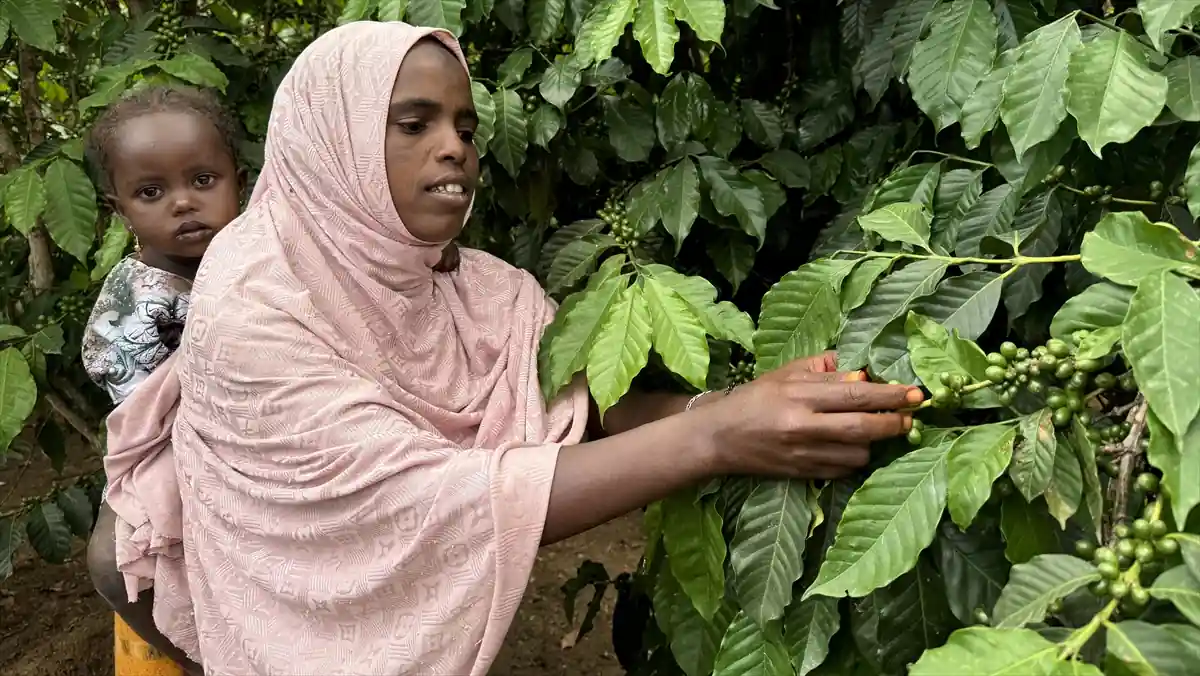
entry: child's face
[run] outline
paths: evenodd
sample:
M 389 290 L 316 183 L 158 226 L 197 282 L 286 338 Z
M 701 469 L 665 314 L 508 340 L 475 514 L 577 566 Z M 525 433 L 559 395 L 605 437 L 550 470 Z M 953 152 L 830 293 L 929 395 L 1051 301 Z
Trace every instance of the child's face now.
M 241 176 L 216 127 L 200 115 L 183 112 L 161 112 L 139 116 L 122 122 L 110 142 L 110 173 L 115 194 L 109 197 L 116 210 L 127 222 L 137 237 L 143 251 L 180 261 L 197 260 L 204 254 L 213 236 L 238 215 Z
M 452 239 L 462 228 L 479 174 L 478 154 L 472 140 L 478 121 L 474 107 L 467 72 L 451 53 L 439 44 L 429 41 L 420 43 L 409 51 L 400 68 L 392 91 L 385 138 L 385 159 L 388 182 L 395 209 L 411 234 L 424 241 L 435 242 Z

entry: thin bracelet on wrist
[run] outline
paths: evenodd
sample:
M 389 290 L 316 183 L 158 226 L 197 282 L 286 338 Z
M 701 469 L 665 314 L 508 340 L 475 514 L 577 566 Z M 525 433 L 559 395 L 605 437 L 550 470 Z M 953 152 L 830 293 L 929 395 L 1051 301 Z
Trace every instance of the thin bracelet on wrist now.
M 702 397 L 713 392 L 713 390 L 705 390 L 691 397 L 685 406 L 684 412 L 687 412 L 693 409 L 695 403 Z M 736 385 L 731 382 L 724 390 L 723 394 L 728 395 L 735 389 Z

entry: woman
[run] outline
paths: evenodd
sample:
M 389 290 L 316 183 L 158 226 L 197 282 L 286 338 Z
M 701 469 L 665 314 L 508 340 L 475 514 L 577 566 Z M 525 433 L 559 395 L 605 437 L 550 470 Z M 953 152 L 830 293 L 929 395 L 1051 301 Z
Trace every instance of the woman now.
M 117 446 L 161 443 L 171 432 L 182 500 L 183 543 L 199 653 L 209 674 L 486 674 L 517 608 L 539 545 L 566 538 L 712 476 L 730 473 L 831 478 L 865 464 L 870 441 L 903 434 L 912 421 L 895 410 L 921 400 L 917 389 L 846 381 L 854 375 L 832 373 L 827 358 L 794 363 L 724 397 L 704 396 L 694 403 L 705 412 L 686 412 L 688 397 L 633 394 L 606 416 L 606 437 L 581 444 L 590 406 L 583 381 L 548 405 L 540 398 L 536 369 L 537 342 L 554 309 L 531 276 L 484 253 L 463 249 L 457 273 L 434 273 L 442 246 L 459 232 L 468 214 L 479 165 L 472 139 L 476 122 L 463 55 L 448 32 L 364 21 L 329 31 L 306 49 L 278 89 L 270 122 L 264 168 L 247 212 L 213 242 L 198 275 L 183 344 L 169 377 L 163 368 L 126 402 L 111 425 Z M 164 634 L 183 632 L 164 618 Z

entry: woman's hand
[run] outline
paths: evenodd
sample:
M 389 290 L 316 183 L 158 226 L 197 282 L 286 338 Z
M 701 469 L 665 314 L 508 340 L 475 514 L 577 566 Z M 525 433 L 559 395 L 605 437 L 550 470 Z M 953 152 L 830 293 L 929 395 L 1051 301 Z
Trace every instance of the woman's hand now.
M 870 442 L 902 435 L 911 427 L 911 415 L 896 411 L 922 402 L 922 390 L 907 386 L 866 383 L 862 372 L 836 372 L 832 352 L 814 358 L 797 360 L 767 374 L 721 398 L 713 397 L 702 412 L 712 431 L 711 472 L 715 474 L 744 474 L 828 479 L 844 476 L 868 463 Z
M 459 250 L 455 242 L 451 241 L 444 247 L 441 259 L 432 269 L 436 272 L 452 272 L 458 269 L 460 261 L 460 255 Z

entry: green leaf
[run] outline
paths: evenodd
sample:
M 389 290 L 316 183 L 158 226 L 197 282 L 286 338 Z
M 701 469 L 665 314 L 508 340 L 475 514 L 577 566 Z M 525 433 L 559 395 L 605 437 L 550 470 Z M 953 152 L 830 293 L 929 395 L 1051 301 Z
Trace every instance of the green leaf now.
M 562 113 L 556 108 L 547 104 L 543 104 L 535 111 L 529 125 L 529 135 L 532 142 L 544 148 L 548 148 L 550 143 L 566 123 Z
M 576 34 L 575 53 L 580 60 L 579 66 L 584 67 L 608 59 L 624 32 L 627 25 L 633 20 L 636 6 L 636 0 L 598 0 L 591 8 Z
M 1130 288 L 1102 281 L 1088 287 L 1081 293 L 1067 300 L 1055 315 L 1050 326 L 1050 335 L 1067 341 L 1074 332 L 1081 330 L 1093 331 L 1099 329 L 1115 327 L 1121 327 L 1125 319 L 1133 293 Z
M 1140 131 L 1154 122 L 1165 104 L 1167 95 L 1167 78 L 1150 68 L 1146 49 L 1133 35 L 1124 31 L 1105 31 L 1101 35 L 1078 48 L 1071 56 L 1067 84 L 1068 97 L 1067 108 L 1077 121 L 1079 135 L 1098 158 L 1107 143 L 1127 143 Z
M 633 101 L 612 96 L 604 97 L 605 121 L 607 125 L 609 142 L 622 160 L 632 163 L 645 161 L 655 144 L 655 130 L 653 118 L 649 112 Z
M 762 193 L 754 183 L 738 173 L 737 169 L 726 160 L 706 155 L 698 158 L 701 171 L 709 190 L 709 194 L 714 206 L 721 215 L 735 217 L 744 231 L 758 240 L 760 245 L 764 242 L 767 222 Z
M 751 169 L 742 173 L 742 177 L 748 180 L 757 187 L 762 197 L 764 217 L 769 220 L 787 201 L 786 192 L 781 185 L 765 171 Z
M 4 17 L 10 25 L 12 33 L 20 40 L 43 51 L 52 52 L 58 42 L 54 25 L 63 16 L 63 6 L 55 0 L 1 0 L 0 5 L 0 16 Z
M 846 278 L 841 291 L 841 312 L 846 314 L 859 307 L 864 303 L 879 277 L 891 267 L 893 261 L 889 258 L 870 258 L 856 265 L 850 275 Z
M 700 319 L 688 306 L 685 300 L 669 286 L 654 277 L 643 276 L 642 281 L 644 293 L 650 308 L 652 320 L 652 340 L 654 349 L 663 359 L 664 364 L 673 372 L 679 375 L 700 390 L 704 390 L 709 361 L 709 355 L 705 329 Z
M 1166 536 L 1177 541 L 1180 545 L 1180 552 L 1186 566 L 1194 577 L 1200 575 L 1200 536 L 1188 533 L 1174 533 Z
M 945 587 L 947 599 L 954 615 L 965 624 L 975 624 L 975 611 L 979 608 L 990 614 L 1008 579 L 1010 566 L 1004 555 L 1003 543 L 998 532 L 989 532 L 974 528 L 962 532 L 948 522 L 941 526 L 937 546 L 940 567 Z
M 599 257 L 608 250 L 617 245 L 615 240 L 611 235 L 589 234 L 568 243 L 555 255 L 547 277 L 547 290 L 552 294 L 558 294 L 573 287 L 581 280 L 594 270 Z
M 913 99 L 925 114 L 933 120 L 939 132 L 958 121 L 964 105 L 981 80 L 990 69 L 996 49 L 996 21 L 987 2 L 983 0 L 954 0 L 947 10 L 939 13 L 928 35 L 914 46 L 908 79 Z
M 796 676 L 805 676 L 823 663 L 830 651 L 830 641 L 840 628 L 841 622 L 837 599 L 817 596 L 792 605 L 787 608 L 784 624 L 784 637 Z
M 547 102 L 561 109 L 570 101 L 582 82 L 582 75 L 574 61 L 559 56 L 544 72 L 539 87 L 539 92 Z
M 1087 436 L 1087 429 L 1077 417 L 1072 419 L 1069 431 L 1069 441 L 1076 454 L 1080 468 L 1084 491 L 1083 498 L 1090 515 L 1100 515 L 1103 510 L 1103 501 L 1102 492 L 1097 465 L 1096 446 Z M 1096 537 L 1100 538 L 1100 521 L 1099 517 L 1093 517 L 1093 524 L 1096 528 Z
M 656 126 L 660 140 L 664 148 L 675 148 L 687 140 L 699 120 L 693 120 L 693 98 L 689 85 L 689 74 L 679 74 L 667 84 L 657 102 Z
M 1056 445 L 1051 480 L 1045 491 L 1044 496 L 1050 515 L 1058 521 L 1060 528 L 1065 530 L 1068 521 L 1077 511 L 1083 499 L 1083 476 L 1080 462 L 1072 448 L 1060 443 L 1056 439 Z
M 9 221 L 18 231 L 27 236 L 31 233 L 46 206 L 46 192 L 42 177 L 37 174 L 33 167 L 26 167 L 12 172 L 4 191 L 3 206 Z
M 1066 676 L 1064 672 L 1058 670 L 1056 663 L 1059 646 L 1048 641 L 1031 629 L 995 629 L 975 626 L 955 631 L 944 646 L 924 653 L 908 672 L 911 676 Z
M 708 118 L 701 129 L 697 131 L 704 140 L 707 146 L 718 156 L 729 156 L 741 142 L 743 133 L 741 122 L 733 109 L 729 104 L 718 101 L 714 101 L 709 107 Z
M 13 572 L 12 560 L 17 548 L 23 540 L 20 530 L 20 523 L 16 518 L 0 518 L 0 583 L 12 576 Z
M 934 244 L 942 241 L 937 236 L 946 229 L 946 225 L 960 219 L 982 195 L 983 171 L 979 170 L 955 169 L 943 174 L 934 195 Z M 953 242 L 948 242 L 942 249 L 952 248 Z
M 1178 438 L 1170 432 L 1151 410 L 1147 417 L 1150 435 L 1147 460 L 1162 471 L 1162 487 L 1170 499 L 1169 503 L 1177 523 L 1186 523 L 1188 515 L 1200 501 L 1200 454 L 1193 451 L 1200 443 L 1200 419 L 1194 420 L 1185 436 Z M 1185 448 L 1193 450 L 1184 453 Z
M 810 171 L 807 161 L 797 153 L 789 150 L 777 149 L 768 153 L 760 160 L 760 164 L 765 168 L 781 183 L 789 188 L 798 189 L 804 189 L 808 187 L 810 179 Z
M 650 66 L 659 74 L 666 75 L 670 72 L 671 65 L 674 60 L 675 46 L 679 38 L 679 31 L 667 0 L 639 0 L 634 19 L 634 34 L 642 48 L 643 55 Z
M 531 48 L 526 47 L 511 51 L 497 69 L 500 80 L 498 84 L 499 88 L 509 88 L 519 84 L 533 61 L 533 52 Z
M 376 0 L 347 0 L 341 13 L 336 20 L 337 25 L 342 25 L 348 23 L 365 19 L 376 4 Z
M 18 349 L 11 347 L 0 351 L 0 458 L 20 432 L 26 420 L 32 412 L 37 398 L 37 387 L 27 362 Z
M 861 51 L 854 67 L 855 82 L 868 94 L 872 106 L 876 106 L 881 99 L 895 73 L 893 66 L 894 49 L 892 40 L 903 9 L 903 5 L 894 5 L 882 12 L 873 12 L 874 16 L 871 25 L 871 37 Z
M 131 234 L 118 217 L 113 216 L 106 229 L 100 246 L 92 256 L 95 264 L 89 275 L 92 282 L 103 280 L 116 264 L 123 258 L 131 240 Z
M 676 493 L 662 501 L 663 519 L 663 538 L 671 571 L 701 616 L 708 621 L 713 618 L 721 604 L 725 586 L 724 563 L 726 549 L 721 528 L 721 516 L 712 502 L 698 500 L 694 491 L 685 490 Z
M 1032 231 L 1017 248 L 1021 256 L 1044 257 L 1053 255 L 1058 248 L 1063 225 L 1063 209 L 1051 190 L 1040 197 L 1036 197 L 1024 203 L 1014 219 L 1015 232 L 1008 235 L 1023 233 L 1030 223 L 1036 223 Z M 1034 302 L 1042 297 L 1045 278 L 1052 269 L 1050 265 L 1026 265 L 1010 273 L 1004 283 L 1003 297 L 1010 325 L 1025 315 Z
M 1035 413 L 1022 417 L 1020 424 L 1020 439 L 1015 448 L 1009 473 L 1015 485 L 1027 501 L 1032 501 L 1046 491 L 1056 470 L 1056 437 L 1051 408 L 1043 408 Z
M 379 21 L 402 21 L 407 10 L 409 0 L 378 0 L 379 5 L 376 16 Z
M 912 53 L 918 38 L 925 33 L 937 14 L 938 0 L 913 0 L 899 4 L 893 6 L 899 14 L 896 20 L 896 26 L 891 38 L 892 50 L 892 72 L 901 76 L 908 71 Z
M 842 329 L 837 348 L 839 370 L 852 370 L 862 368 L 867 362 L 867 357 L 870 346 L 892 320 L 905 315 L 909 307 L 915 300 L 932 292 L 943 277 L 947 268 L 945 263 L 932 260 L 921 260 L 910 264 L 886 276 L 875 286 L 862 306 L 851 312 Z
M 0 324 L 0 341 L 5 341 L 17 338 L 24 338 L 27 334 L 23 329 L 17 326 L 4 324 Z
M 1146 35 L 1151 41 L 1155 49 L 1166 52 L 1163 37 L 1169 31 L 1173 31 L 1187 25 L 1191 25 L 1193 12 L 1200 6 L 1200 0 L 1137 0 L 1138 11 L 1142 18 Z
M 930 389 L 937 387 L 940 382 L 940 374 L 946 372 L 968 376 L 974 381 L 986 380 L 987 357 L 973 341 L 963 339 L 948 331 L 933 318 L 925 316 L 910 310 L 905 321 L 904 328 L 913 369 L 922 382 Z M 981 390 L 964 396 L 964 405 L 969 408 L 986 408 L 998 405 L 995 393 L 987 390 Z
M 539 347 L 539 374 L 544 398 L 548 401 L 570 382 L 573 375 L 585 367 L 588 354 L 603 325 L 603 321 L 621 289 L 628 284 L 627 278 L 609 277 L 598 274 L 590 278 L 587 289 L 567 297 L 552 323 L 546 330 Z
M 759 482 L 743 504 L 738 517 L 736 532 L 730 547 L 730 558 L 738 601 L 743 611 L 761 626 L 781 617 L 792 599 L 792 586 L 803 571 L 802 555 L 812 516 L 809 508 L 808 483 L 798 480 L 764 480 Z
M 1112 673 L 1126 673 L 1141 676 L 1189 676 L 1194 673 L 1200 654 L 1196 647 L 1200 640 L 1200 630 L 1188 625 L 1154 625 L 1138 620 L 1127 620 L 1115 624 L 1107 623 L 1107 672 Z
M 1015 564 L 1023 563 L 1030 560 L 1037 555 L 1057 550 L 1059 546 L 1053 523 L 1040 506 L 1027 503 L 1020 495 L 1014 494 L 1006 497 L 1001 506 L 1001 529 L 1004 535 L 1006 559 Z
M 1200 218 L 1200 144 L 1197 144 L 1189 155 L 1184 184 L 1187 200 L 1188 209 L 1193 218 Z
M 712 676 L 788 676 L 791 672 L 791 666 L 782 639 L 775 628 L 765 629 L 756 623 L 753 618 L 743 611 L 738 613 L 729 627 L 722 641 Z
M 735 614 L 729 603 L 723 603 L 710 621 L 699 614 L 667 565 L 656 578 L 652 594 L 655 618 L 662 631 L 670 640 L 671 651 L 679 667 L 689 676 L 707 676 L 711 674 L 721 641 Z
M 1186 565 L 1181 565 L 1172 568 L 1158 576 L 1149 590 L 1152 597 L 1170 602 L 1194 624 L 1200 623 L 1200 583 L 1193 576 Z
M 838 525 L 834 544 L 829 550 L 815 582 L 805 593 L 804 599 L 817 595 L 837 597 L 845 595 L 859 597 L 890 583 L 915 565 L 919 555 L 933 540 L 939 518 L 946 501 L 947 479 L 947 447 L 925 447 L 911 452 L 875 471 L 851 497 Z
M 1200 57 L 1190 55 L 1170 61 L 1163 71 L 1168 83 L 1166 106 L 1180 119 L 1193 122 L 1200 121 Z M 1200 0 L 1194 4 L 1200 5 Z
M 42 559 L 50 563 L 62 564 L 71 553 L 71 532 L 63 512 L 56 504 L 49 502 L 41 502 L 28 512 L 26 518 L 26 531 L 30 544 Z
M 690 158 L 684 158 L 674 166 L 661 172 L 661 177 L 663 191 L 659 197 L 662 220 L 664 227 L 676 243 L 675 251 L 677 256 L 684 240 L 689 234 L 699 212 L 700 200 L 700 187 L 699 178 L 695 165 Z
M 941 163 L 924 163 L 905 167 L 894 172 L 886 178 L 864 208 L 877 210 L 882 207 L 898 203 L 913 203 L 931 211 L 934 207 L 935 192 L 941 176 Z
M 1003 85 L 1003 99 L 1000 112 L 1018 161 L 1023 160 L 1027 151 L 1036 145 L 1053 137 L 1066 116 L 1069 104 L 1066 98 L 1070 57 L 1081 46 L 1081 34 L 1073 13 L 1035 31 L 1022 46 L 1017 60 Z
M 512 90 L 500 89 L 494 93 L 493 98 L 495 112 L 494 133 L 490 145 L 491 151 L 510 176 L 517 177 L 526 158 L 526 151 L 528 146 L 527 123 L 520 96 Z
M 1043 554 L 1035 557 L 1031 560 L 1014 566 L 1009 580 L 996 604 L 992 617 L 993 624 L 1000 628 L 1015 628 L 1042 621 L 1050 604 L 1065 597 L 1088 584 L 1100 579 L 1100 574 L 1094 565 L 1076 556 L 1063 554 Z
M 608 409 L 627 393 L 634 378 L 647 364 L 651 342 L 651 322 L 648 305 L 642 294 L 641 286 L 634 284 L 622 290 L 609 309 L 589 353 L 586 370 L 589 388 L 597 405 L 601 420 Z
M 72 532 L 81 539 L 87 539 L 90 535 L 93 523 L 93 516 L 92 503 L 83 489 L 76 485 L 65 489 L 56 496 L 56 503 L 63 512 L 64 517 Z
M 167 73 L 186 82 L 203 87 L 212 87 L 224 93 L 229 82 L 227 77 L 218 67 L 205 57 L 192 53 L 181 53 L 168 60 L 157 62 L 158 66 Z
M 954 251 L 957 256 L 972 257 L 980 255 L 980 244 L 986 235 L 1001 236 L 1010 230 L 1017 210 L 1020 204 L 1021 192 L 1013 189 L 1011 184 L 1004 184 L 986 192 L 976 201 L 955 226 Z
M 714 238 L 709 240 L 707 246 L 707 253 L 719 272 L 730 284 L 735 295 L 741 284 L 749 275 L 754 265 L 756 254 L 756 248 L 754 242 L 746 236 L 740 233 L 723 231 L 721 238 Z
M 857 223 L 864 231 L 876 233 L 887 241 L 907 243 L 925 250 L 929 250 L 929 236 L 932 217 L 923 205 L 907 202 L 901 202 L 886 206 L 858 217 Z
M 668 4 L 675 15 L 690 26 L 701 40 L 719 44 L 724 27 L 726 11 L 725 4 L 722 0 L 668 0 Z
M 1004 280 L 1000 274 L 985 270 L 978 270 L 944 280 L 933 294 L 920 299 L 913 304 L 912 310 L 933 319 L 950 332 L 957 331 L 960 338 L 974 340 L 984 333 L 991 322 L 1000 300 Z
M 410 0 L 407 19 L 410 24 L 418 26 L 444 28 L 448 30 L 456 36 L 461 36 L 463 31 L 462 12 L 466 5 L 465 0 Z
M 745 99 L 740 102 L 744 129 L 749 138 L 763 148 L 773 149 L 778 148 L 782 140 L 783 132 L 783 123 L 778 109 L 771 105 L 763 102 L 750 99 Z
M 750 316 L 726 300 L 715 304 L 717 292 L 715 287 L 703 277 L 684 275 L 665 265 L 649 263 L 641 265 L 639 269 L 644 276 L 653 277 L 675 293 L 685 304 L 691 314 L 698 318 L 707 333 L 718 339 L 737 343 L 748 350 L 752 347 L 754 326 Z
M 45 184 L 47 193 L 62 197 L 47 202 L 44 217 L 47 230 L 56 244 L 79 261 L 85 262 L 94 237 L 97 214 L 96 195 L 92 183 L 82 169 L 71 160 L 57 159 L 47 168 L 45 174 Z
M 804 265 L 786 275 L 770 288 L 762 299 L 758 329 L 754 336 L 754 352 L 756 356 L 756 369 L 760 374 L 780 367 L 794 359 L 816 355 L 824 351 L 835 337 L 842 321 L 841 302 L 839 295 L 842 280 L 851 269 L 848 261 L 822 259 Z
M 948 483 L 947 505 L 953 521 L 964 531 L 973 522 L 979 510 L 991 495 L 992 484 L 1004 471 L 1012 457 L 1016 429 L 1011 424 L 989 424 L 970 428 L 951 444 L 947 458 Z
M 960 115 L 961 135 L 968 149 L 974 150 L 981 144 L 983 137 L 993 129 L 1000 118 L 1004 84 L 1012 69 L 1012 65 L 999 67 L 986 74 L 963 104 Z M 971 170 L 956 170 L 966 172 Z
M 1089 272 L 1117 283 L 1136 287 L 1143 279 L 1167 270 L 1178 271 L 1191 275 L 1200 275 L 1200 255 L 1195 244 L 1190 242 L 1174 228 L 1165 223 L 1151 223 L 1140 211 L 1123 211 L 1106 214 L 1091 232 L 1084 235 L 1081 251 L 1083 265 Z
M 527 9 L 527 20 L 530 38 L 535 44 L 546 44 L 554 38 L 564 15 L 567 4 L 566 0 L 530 0 Z
M 472 80 L 471 87 L 473 102 L 479 120 L 474 138 L 475 144 L 481 157 L 486 154 L 488 145 L 495 134 L 496 108 L 492 93 L 480 82 Z
M 1169 272 L 1164 271 L 1144 279 L 1133 295 L 1122 331 L 1123 354 L 1131 366 L 1141 392 L 1157 417 L 1175 436 L 1184 436 L 1200 409 L 1200 329 L 1200 295 L 1182 279 Z

